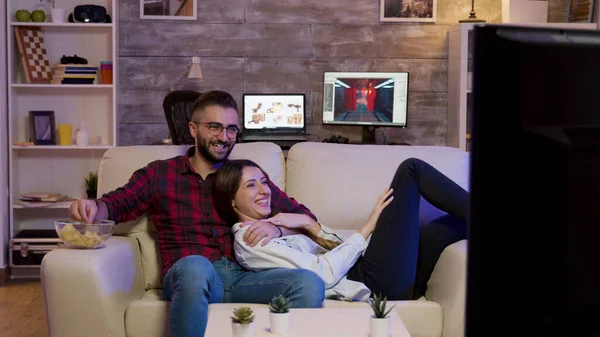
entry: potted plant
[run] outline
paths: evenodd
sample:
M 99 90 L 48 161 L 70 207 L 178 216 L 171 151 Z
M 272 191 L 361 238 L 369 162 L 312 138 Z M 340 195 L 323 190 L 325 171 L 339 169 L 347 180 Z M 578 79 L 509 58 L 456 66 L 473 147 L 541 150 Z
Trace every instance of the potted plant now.
M 385 311 L 387 302 L 387 296 L 383 297 L 382 293 L 381 295 L 374 294 L 374 297 L 369 299 L 369 304 L 373 310 L 374 314 L 371 317 L 370 323 L 370 327 L 371 337 L 388 337 L 390 333 L 390 323 L 391 319 L 388 315 L 389 313 L 394 307 L 391 308 L 387 311 Z
M 84 178 L 84 183 L 86 191 L 87 197 L 89 199 L 96 199 L 97 197 L 98 176 L 96 172 L 89 172 L 89 174 L 85 177 Z
M 290 305 L 290 300 L 282 295 L 280 295 L 272 298 L 271 302 L 268 304 L 270 312 L 269 311 L 269 316 L 271 331 L 271 333 L 278 334 L 284 334 L 288 332 L 290 323 L 290 315 L 289 311 Z
M 233 337 L 253 337 L 253 325 L 252 323 L 255 317 L 253 314 L 253 310 L 249 307 L 242 306 L 233 310 L 232 323 Z

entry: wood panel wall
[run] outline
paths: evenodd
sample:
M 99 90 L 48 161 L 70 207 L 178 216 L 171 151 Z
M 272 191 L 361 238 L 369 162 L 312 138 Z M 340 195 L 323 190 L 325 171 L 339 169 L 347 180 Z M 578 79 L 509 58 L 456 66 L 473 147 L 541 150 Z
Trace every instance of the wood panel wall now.
M 139 20 L 139 0 L 120 0 L 119 5 L 119 145 L 151 144 L 169 136 L 161 101 L 189 63 L 192 56 L 200 56 L 205 79 L 199 83 L 183 81 L 177 89 L 190 88 L 202 91 L 218 89 L 228 91 L 240 102 L 243 92 L 303 92 L 307 94 L 307 130 L 317 138 L 326 138 L 334 134 L 348 137 L 353 141 L 361 141 L 363 128 L 354 126 L 325 126 L 321 124 L 323 71 L 410 71 L 408 128 L 391 128 L 390 136 L 391 142 L 406 142 L 417 145 L 445 145 L 447 113 L 447 78 L 448 28 L 467 16 L 471 8 L 471 0 L 438 0 L 437 23 L 379 23 L 379 0 L 198 0 L 198 17 L 196 21 Z M 477 0 L 475 6 L 478 16 L 490 22 L 501 22 L 501 0 Z M 558 5 L 549 7 L 555 12 L 562 10 Z M 548 14 L 557 18 L 561 15 Z

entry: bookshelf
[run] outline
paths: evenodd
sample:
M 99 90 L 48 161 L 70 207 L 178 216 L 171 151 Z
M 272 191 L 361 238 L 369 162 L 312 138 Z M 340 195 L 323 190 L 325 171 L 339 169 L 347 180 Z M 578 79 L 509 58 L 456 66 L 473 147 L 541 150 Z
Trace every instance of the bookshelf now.
M 12 238 L 23 230 L 54 230 L 54 221 L 68 217 L 67 209 L 71 202 L 59 202 L 49 207 L 24 207 L 17 202 L 20 195 L 29 192 L 44 192 L 65 194 L 72 198 L 81 198 L 86 196 L 83 179 L 89 172 L 98 170 L 100 160 L 107 149 L 116 146 L 117 134 L 118 32 L 118 8 L 116 0 L 96 0 L 94 4 L 104 6 L 111 17 L 113 23 L 52 23 L 16 22 L 14 14 L 17 9 L 33 10 L 46 5 L 38 0 L 7 0 L 3 24 L 7 62 L 6 85 L 7 110 L 3 122 L 7 123 L 9 133 L 0 142 L 6 149 L 8 156 L 8 182 L 10 187 L 6 202 L 9 223 L 8 238 Z M 113 84 L 101 84 L 99 75 L 94 84 L 33 84 L 27 83 L 15 37 L 16 27 L 40 27 L 50 65 L 59 64 L 63 55 L 71 56 L 76 55 L 87 59 L 89 65 L 100 67 L 100 61 L 113 61 Z M 56 128 L 61 124 L 73 124 L 73 140 L 81 122 L 86 123 L 90 138 L 101 139 L 100 143 L 87 146 L 71 145 L 67 146 L 53 145 L 22 146 L 18 143 L 30 141 L 29 111 L 54 111 Z M 62 0 L 55 3 L 65 9 L 68 17 L 75 6 L 87 4 L 85 0 Z M 13 277 L 23 268 L 11 268 Z
M 472 43 L 472 33 L 475 23 L 460 23 L 450 27 L 449 34 L 448 73 L 448 113 L 447 134 L 446 145 L 470 151 L 470 125 L 472 93 L 471 89 L 472 77 L 473 56 Z M 556 28 L 571 29 L 584 29 L 597 30 L 597 23 L 533 23 L 529 24 L 493 23 L 496 25 L 511 25 Z

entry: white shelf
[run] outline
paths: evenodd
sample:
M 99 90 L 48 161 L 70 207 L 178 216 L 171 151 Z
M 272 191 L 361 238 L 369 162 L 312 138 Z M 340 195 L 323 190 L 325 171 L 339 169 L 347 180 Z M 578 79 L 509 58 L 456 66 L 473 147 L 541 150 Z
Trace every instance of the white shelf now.
M 58 89 L 56 88 L 65 89 L 110 89 L 114 88 L 112 84 L 33 84 L 19 83 L 17 84 L 10 84 L 11 88 L 45 88 Z
M 70 22 L 63 23 L 41 22 L 11 22 L 10 25 L 13 26 L 28 26 L 51 27 L 66 27 L 89 28 L 112 28 L 114 24 L 110 23 L 68 23 Z
M 17 201 L 19 194 L 30 191 L 37 191 L 62 194 L 74 197 L 83 197 L 86 193 L 83 180 L 91 172 L 97 172 L 102 158 L 107 150 L 116 146 L 118 137 L 117 109 L 118 105 L 118 34 L 119 18 L 117 0 L 95 0 L 95 4 L 105 7 L 113 23 L 91 23 L 15 22 L 14 12 L 21 8 L 33 9 L 40 5 L 40 0 L 6 0 L 4 16 L 5 41 L 2 45 L 6 59 L 7 74 L 1 78 L 6 83 L 7 99 L 2 101 L 8 109 L 5 118 L 8 124 L 5 128 L 8 132 L 0 132 L 8 160 L 7 164 L 9 193 L 5 201 L 8 213 L 6 217 L 9 222 L 8 238 L 25 229 L 50 229 L 58 214 L 64 214 L 71 202 L 61 202 L 40 207 L 25 207 Z M 113 61 L 113 84 L 33 84 L 27 82 L 15 37 L 15 30 L 20 27 L 41 27 L 47 59 L 53 65 L 59 63 L 63 55 L 71 56 L 75 54 L 88 60 L 88 64 L 98 66 L 104 61 Z M 18 144 L 29 140 L 32 133 L 29 111 L 54 111 L 54 130 L 61 124 L 71 124 L 74 139 L 81 123 L 86 123 L 90 139 L 102 139 L 96 145 L 84 146 L 39 145 L 23 146 Z M 60 0 L 61 7 L 71 9 L 78 5 L 86 5 L 87 0 Z M 60 136 L 57 130 L 53 136 L 58 140 Z
M 36 145 L 26 146 L 14 145 L 11 147 L 15 150 L 104 150 L 114 147 L 110 145 L 86 146 L 81 146 L 73 145 L 69 146 L 53 145 Z

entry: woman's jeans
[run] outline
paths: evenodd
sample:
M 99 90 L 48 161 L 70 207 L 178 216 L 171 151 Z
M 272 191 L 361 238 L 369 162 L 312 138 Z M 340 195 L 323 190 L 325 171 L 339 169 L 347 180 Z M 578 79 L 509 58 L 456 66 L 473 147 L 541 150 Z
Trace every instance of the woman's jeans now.
M 396 172 L 390 186 L 393 190 L 394 199 L 382 212 L 365 253 L 349 271 L 347 278 L 364 283 L 374 294 L 381 294 L 392 300 L 402 300 L 417 299 L 424 294 L 428 280 L 442 251 L 448 246 L 467 237 L 467 216 L 469 205 L 469 193 L 430 165 L 421 160 L 412 158 L 402 162 Z M 447 214 L 420 227 L 419 222 L 419 208 L 421 196 L 434 206 Z
M 248 303 L 258 303 L 267 304 L 274 296 L 281 295 L 290 298 L 291 308 L 314 308 L 321 307 L 325 290 L 324 283 L 318 275 L 308 270 L 279 268 L 256 272 L 246 270 L 230 260 L 224 257 L 213 262 L 202 256 L 192 255 L 179 260 L 170 268 L 163 280 L 163 299 L 171 302 L 170 313 L 171 337 L 203 337 L 206 329 L 208 317 L 208 304 L 223 302 Z

